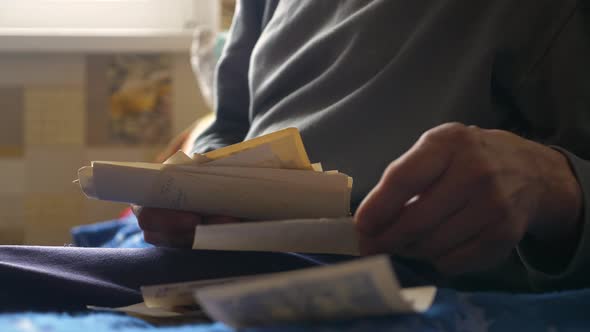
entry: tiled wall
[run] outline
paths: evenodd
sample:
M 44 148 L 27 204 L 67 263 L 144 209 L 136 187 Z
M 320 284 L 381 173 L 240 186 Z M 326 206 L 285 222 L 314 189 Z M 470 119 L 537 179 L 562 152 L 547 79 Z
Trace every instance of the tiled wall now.
M 87 134 L 89 126 L 94 126 L 87 118 L 88 99 L 93 97 L 94 89 L 88 89 L 87 74 L 92 64 L 87 55 L 53 54 L 49 55 L 15 54 L 0 54 L 0 175 L 0 244 L 28 244 L 61 245 L 70 241 L 69 230 L 72 226 L 114 218 L 125 205 L 88 200 L 72 182 L 76 177 L 77 169 L 93 160 L 114 160 L 143 161 L 150 160 L 161 147 L 100 145 L 88 144 Z M 172 95 L 173 103 L 172 132 L 178 133 L 198 117 L 206 113 L 208 109 L 201 97 L 190 67 L 188 55 L 174 54 L 172 63 L 173 90 Z

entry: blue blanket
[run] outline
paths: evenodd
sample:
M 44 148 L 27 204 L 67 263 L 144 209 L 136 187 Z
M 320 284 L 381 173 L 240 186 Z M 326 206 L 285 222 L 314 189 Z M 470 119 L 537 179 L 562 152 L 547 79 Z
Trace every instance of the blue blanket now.
M 425 314 L 373 318 L 360 320 L 309 324 L 253 329 L 249 331 L 352 331 L 555 331 L 575 331 L 590 330 L 590 289 L 577 291 L 526 295 L 498 293 L 462 293 L 447 289 L 443 289 L 438 292 L 434 306 Z M 88 312 L 90 313 L 65 314 L 18 313 L 0 315 L 0 331 L 82 331 L 86 329 L 90 331 L 195 331 L 232 331 L 227 327 L 219 323 L 211 324 L 189 324 L 171 327 L 156 327 L 138 319 L 117 314 Z M 76 244 L 81 246 L 102 247 L 144 247 L 149 246 L 143 239 L 135 217 L 130 216 L 117 220 L 75 228 L 72 232 Z
M 140 228 L 139 228 L 137 219 L 132 213 L 122 218 L 92 224 L 79 226 L 72 229 L 71 233 L 74 245 L 82 247 L 126 248 L 137 248 L 150 247 L 151 245 L 145 242 Z
M 383 317 L 369 319 L 259 328 L 246 330 L 251 332 L 306 331 L 326 332 L 339 331 L 413 331 L 572 331 L 585 331 L 590 329 L 590 316 L 587 311 L 590 306 L 590 290 L 585 290 L 538 295 L 517 295 L 490 293 L 477 293 L 467 294 L 444 289 L 439 291 L 434 306 L 423 315 L 411 315 Z M 156 327 L 139 319 L 117 314 L 102 313 L 55 314 L 27 313 L 0 315 L 0 330 L 4 332 L 16 332 L 91 331 L 98 332 L 115 331 L 126 332 L 137 331 L 202 332 L 220 332 L 233 330 L 219 323 L 207 324 L 190 324 Z

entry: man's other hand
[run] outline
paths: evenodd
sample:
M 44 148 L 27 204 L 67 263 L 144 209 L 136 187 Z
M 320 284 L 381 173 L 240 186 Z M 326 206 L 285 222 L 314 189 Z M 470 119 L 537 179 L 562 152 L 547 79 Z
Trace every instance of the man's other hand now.
M 133 210 L 138 219 L 139 225 L 143 232 L 145 241 L 156 246 L 167 247 L 190 248 L 193 242 L 195 227 L 200 224 L 218 224 L 239 222 L 237 218 L 218 216 L 205 216 L 195 213 L 165 209 L 141 207 L 134 206 Z
M 361 251 L 365 254 L 388 253 L 430 262 L 442 273 L 450 275 L 481 270 L 495 266 L 504 260 L 527 233 L 538 240 L 559 246 L 569 241 L 575 243 L 582 205 L 580 188 L 565 156 L 558 151 L 507 132 L 498 130 L 485 130 L 453 123 L 439 126 L 426 132 L 409 151 L 389 165 L 380 181 L 359 207 L 355 218 L 360 236 Z

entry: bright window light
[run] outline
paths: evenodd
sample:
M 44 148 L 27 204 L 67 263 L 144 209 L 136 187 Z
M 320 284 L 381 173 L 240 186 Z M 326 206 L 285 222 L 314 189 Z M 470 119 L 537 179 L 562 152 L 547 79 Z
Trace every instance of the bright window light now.
M 211 12 L 204 13 L 200 19 L 198 14 L 211 5 L 211 1 L 199 0 L 0 0 L 0 29 L 7 30 L 63 30 L 67 31 L 120 30 L 146 30 L 179 31 L 187 30 L 203 23 L 198 21 L 209 16 Z

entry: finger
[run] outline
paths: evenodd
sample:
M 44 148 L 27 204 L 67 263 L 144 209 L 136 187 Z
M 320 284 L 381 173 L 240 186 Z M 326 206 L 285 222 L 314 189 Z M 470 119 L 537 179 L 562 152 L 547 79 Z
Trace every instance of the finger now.
M 148 243 L 161 247 L 188 248 L 192 247 L 194 236 L 194 229 L 192 232 L 172 233 L 164 233 L 148 231 L 143 231 L 144 240 Z
M 403 208 L 398 219 L 390 222 L 390 226 L 379 236 L 375 242 L 386 247 L 389 252 L 401 254 L 400 250 L 412 243 L 421 242 L 424 237 L 460 211 L 466 208 L 474 194 L 475 186 L 471 183 L 472 179 L 467 161 L 463 160 L 458 153 L 444 174 L 428 189 L 414 201 Z
M 368 234 L 374 234 L 383 230 L 391 220 L 395 220 L 408 201 L 425 190 L 444 173 L 452 159 L 452 146 L 441 144 L 427 137 L 422 138 L 407 152 L 388 167 L 379 182 L 363 201 L 356 212 L 356 223 L 360 232 Z
M 380 251 L 374 244 L 374 239 L 365 235 L 362 233 L 358 233 L 357 240 L 358 238 L 358 243 L 359 251 L 362 256 L 371 255 L 382 253 L 387 253 L 384 251 Z
M 434 265 L 439 272 L 450 276 L 479 271 L 496 266 L 503 261 L 510 255 L 510 250 L 507 251 L 501 248 L 506 248 L 505 244 L 498 241 L 501 237 L 496 236 L 497 232 L 495 228 L 495 224 L 491 223 L 473 237 L 435 260 Z
M 469 201 L 465 207 L 442 223 L 438 225 L 428 233 L 419 238 L 418 240 L 403 247 L 398 250 L 399 254 L 403 256 L 429 260 L 433 260 L 446 254 L 472 238 L 484 229 L 491 222 L 493 213 L 486 213 L 487 209 L 485 201 L 473 199 Z
M 200 215 L 193 213 L 182 211 L 154 208 L 143 208 L 138 217 L 139 225 L 141 229 L 154 232 L 171 233 L 178 233 L 190 231 L 193 231 L 196 226 L 202 222 L 202 219 Z
M 225 224 L 236 223 L 241 222 L 241 220 L 237 218 L 226 216 L 210 216 L 203 218 L 203 223 L 206 224 Z

